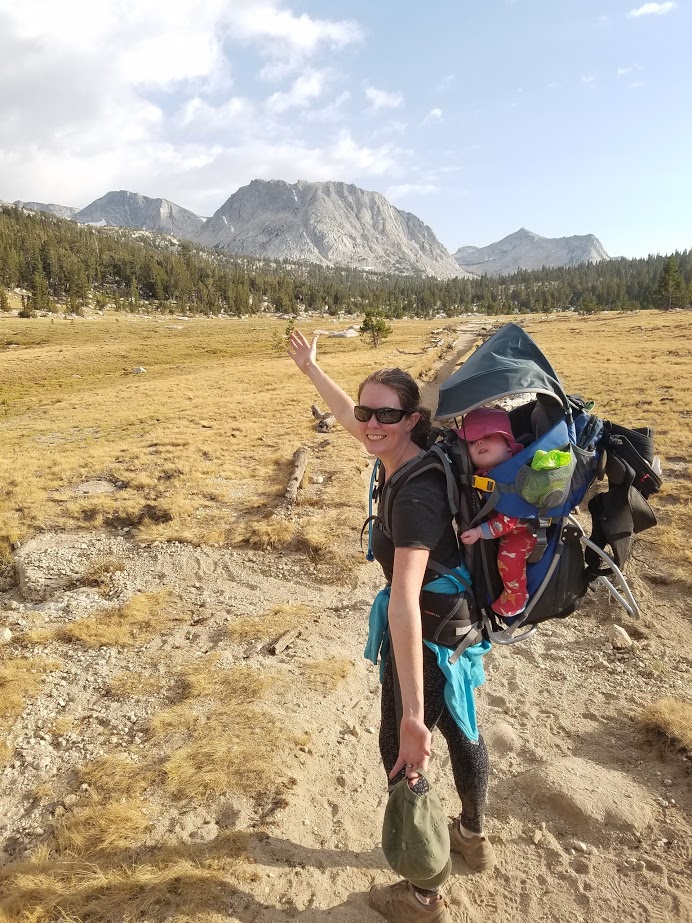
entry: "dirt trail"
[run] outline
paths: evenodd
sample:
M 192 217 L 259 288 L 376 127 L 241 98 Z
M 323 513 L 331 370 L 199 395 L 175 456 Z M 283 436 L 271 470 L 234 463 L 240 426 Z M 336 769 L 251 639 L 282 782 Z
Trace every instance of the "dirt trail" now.
M 486 830 L 497 848 L 498 866 L 490 875 L 472 875 L 457 858 L 448 891 L 454 920 L 469 923 L 601 923 L 605 921 L 672 923 L 692 920 L 690 857 L 692 821 L 689 763 L 676 753 L 663 754 L 645 742 L 633 717 L 639 706 L 664 695 L 689 694 L 692 669 L 689 620 L 678 595 L 647 581 L 648 567 L 642 564 L 634 587 L 646 615 L 635 625 L 601 595 L 589 599 L 582 613 L 562 623 L 547 623 L 533 640 L 511 648 L 495 648 L 487 658 L 488 683 L 478 691 L 479 722 L 493 761 Z M 377 747 L 379 681 L 376 670 L 362 659 L 370 601 L 381 583 L 375 564 L 359 568 L 356 589 L 347 593 L 315 581 L 301 557 L 162 544 L 144 550 L 128 540 L 99 535 L 104 553 L 117 554 L 125 563 L 121 584 L 145 591 L 169 585 L 189 598 L 199 611 L 192 625 L 179 626 L 165 641 L 166 650 L 217 650 L 226 658 L 283 674 L 288 691 L 273 707 L 285 725 L 311 739 L 291 754 L 285 770 L 296 780 L 283 805 L 259 814 L 254 806 L 231 792 L 222 804 L 180 811 L 193 827 L 229 823 L 248 834 L 248 846 L 256 862 L 257 879 L 239 891 L 230 888 L 225 919 L 239 923 L 274 923 L 298 917 L 306 923 L 381 923 L 382 918 L 367 906 L 367 891 L 372 883 L 394 881 L 379 846 L 386 785 Z M 0 813 L 6 818 L 1 841 L 9 857 L 37 840 L 47 817 L 29 796 L 47 765 L 34 760 L 38 730 L 61 713 L 60 700 L 85 715 L 103 704 L 100 694 L 115 671 L 133 667 L 131 653 L 72 652 L 61 687 L 52 689 L 21 718 L 27 758 L 3 773 L 0 790 Z M 237 616 L 265 611 L 268 601 L 308 605 L 320 611 L 294 645 L 275 658 L 257 645 L 224 641 L 222 628 Z M 103 602 L 92 589 L 57 591 L 39 605 L 21 603 L 15 591 L 0 598 L 14 632 L 38 618 L 43 625 L 63 623 Z M 354 667 L 346 680 L 328 697 L 312 693 L 301 683 L 306 665 L 327 656 L 351 659 Z M 435 738 L 430 774 L 451 816 L 459 810 L 443 740 Z M 98 753 L 104 740 L 85 729 L 78 753 L 50 752 L 55 774 Z M 608 642 L 608 626 L 616 622 L 628 628 L 635 642 L 631 650 L 616 652 Z M 62 537 L 62 562 L 75 559 L 92 538 L 83 535 Z M 470 343 L 465 338 L 449 361 L 453 367 Z M 36 546 L 36 557 L 48 568 L 46 549 Z M 107 704 L 112 725 L 116 723 L 117 702 Z M 181 816 L 167 819 L 171 828 L 181 824 Z

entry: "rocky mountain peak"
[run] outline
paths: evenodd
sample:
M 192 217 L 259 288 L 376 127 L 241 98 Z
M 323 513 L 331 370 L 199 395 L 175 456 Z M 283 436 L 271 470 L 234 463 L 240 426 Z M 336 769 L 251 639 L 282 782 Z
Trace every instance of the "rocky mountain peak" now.
M 79 209 L 76 207 L 66 206 L 53 203 L 44 203 L 29 201 L 16 200 L 13 204 L 20 208 L 24 208 L 29 210 L 42 212 L 54 215 L 60 218 L 71 218 Z
M 141 229 L 168 234 L 186 239 L 195 240 L 204 223 L 203 219 L 192 212 L 162 198 L 150 198 L 141 194 L 123 190 L 109 192 L 73 215 L 73 220 L 83 224 Z
M 497 242 L 481 248 L 473 246 L 460 247 L 453 256 L 458 265 L 474 274 L 494 276 L 511 274 L 519 270 L 529 270 L 550 267 L 570 266 L 611 259 L 598 239 L 592 234 L 555 238 L 545 238 L 523 227 Z
M 222 248 L 230 253 L 274 259 L 310 262 L 326 266 L 341 265 L 375 271 L 449 278 L 468 274 L 460 269 L 429 227 L 414 215 L 397 209 L 381 194 L 339 181 L 310 182 L 301 180 L 293 184 L 280 180 L 253 180 L 230 197 L 205 224 L 198 240 L 204 245 Z

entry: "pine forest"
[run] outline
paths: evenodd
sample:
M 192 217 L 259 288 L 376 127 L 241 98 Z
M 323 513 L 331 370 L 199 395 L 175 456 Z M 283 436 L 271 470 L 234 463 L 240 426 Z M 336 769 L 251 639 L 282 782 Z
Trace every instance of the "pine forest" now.
M 0 310 L 9 310 L 8 291 L 22 291 L 20 316 L 30 317 L 39 312 L 83 313 L 86 306 L 132 312 L 243 315 L 265 311 L 294 314 L 314 310 L 331 314 L 375 312 L 390 318 L 448 316 L 471 312 L 494 314 L 564 311 L 592 313 L 597 311 L 687 307 L 692 301 L 692 251 L 637 259 L 615 259 L 594 264 L 528 271 L 497 278 L 437 280 L 429 277 L 406 277 L 339 268 L 234 257 L 221 251 L 201 249 L 192 244 L 162 235 L 128 229 L 84 227 L 70 221 L 9 206 L 0 209 Z

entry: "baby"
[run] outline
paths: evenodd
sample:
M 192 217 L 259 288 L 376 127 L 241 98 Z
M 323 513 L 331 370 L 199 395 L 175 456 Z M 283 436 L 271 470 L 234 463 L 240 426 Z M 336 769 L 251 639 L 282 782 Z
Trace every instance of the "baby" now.
M 470 545 L 481 539 L 500 539 L 498 554 L 498 568 L 504 587 L 502 594 L 492 604 L 492 610 L 502 617 L 512 617 L 522 612 L 528 600 L 526 577 L 526 562 L 536 544 L 536 536 L 528 532 L 527 524 L 519 519 L 496 513 L 485 522 L 462 533 L 460 539 L 466 545 Z M 522 450 L 523 446 L 515 441 L 508 414 L 499 408 L 483 407 L 467 413 L 460 428 L 454 431 L 466 442 L 470 458 L 476 472 L 483 475 Z

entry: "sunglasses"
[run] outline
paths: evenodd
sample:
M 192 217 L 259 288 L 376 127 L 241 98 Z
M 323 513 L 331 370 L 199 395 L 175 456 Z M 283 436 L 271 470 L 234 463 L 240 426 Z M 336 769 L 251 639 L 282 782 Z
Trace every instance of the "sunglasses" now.
M 380 424 L 395 424 L 400 422 L 404 416 L 409 415 L 411 411 L 394 408 L 371 408 L 361 405 L 354 406 L 354 415 L 357 421 L 367 423 L 373 415 Z

